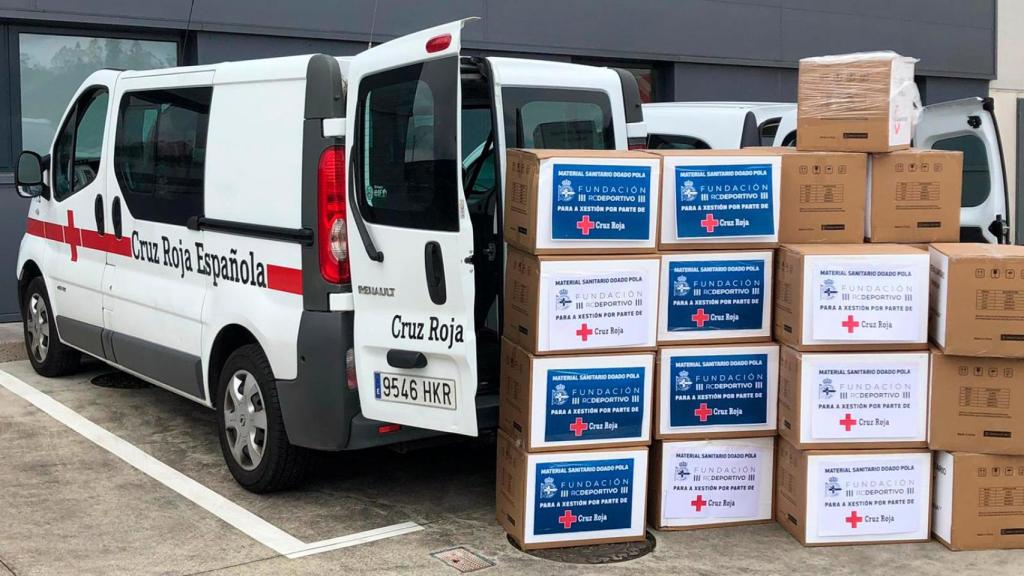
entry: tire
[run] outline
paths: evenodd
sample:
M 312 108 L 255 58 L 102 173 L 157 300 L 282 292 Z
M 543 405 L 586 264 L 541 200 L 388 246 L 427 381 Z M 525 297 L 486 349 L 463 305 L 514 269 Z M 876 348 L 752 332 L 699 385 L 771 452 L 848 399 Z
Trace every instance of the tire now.
M 55 320 L 52 314 L 52 308 L 44 280 L 39 276 L 30 281 L 26 290 L 22 304 L 23 320 L 23 333 L 28 357 L 34 369 L 38 374 L 48 377 L 62 376 L 73 373 L 80 367 L 81 357 L 80 352 L 62 343 L 59 337 Z
M 222 368 L 215 401 L 218 417 L 218 432 L 223 456 L 234 479 L 247 490 L 254 493 L 268 493 L 294 486 L 302 480 L 307 470 L 311 454 L 308 450 L 290 444 L 285 428 L 274 377 L 266 355 L 257 344 L 249 344 L 239 348 L 229 355 Z

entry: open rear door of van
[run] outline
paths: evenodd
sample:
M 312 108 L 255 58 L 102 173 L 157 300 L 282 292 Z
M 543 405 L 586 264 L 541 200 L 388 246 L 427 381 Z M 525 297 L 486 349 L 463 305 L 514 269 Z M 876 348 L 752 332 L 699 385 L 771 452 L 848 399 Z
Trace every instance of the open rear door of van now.
M 459 58 L 462 20 L 395 39 L 353 57 L 349 71 L 347 118 L 349 149 L 348 235 L 355 308 L 354 330 L 356 371 L 362 414 L 370 419 L 466 435 L 477 435 L 476 404 L 477 377 L 474 302 L 473 232 L 462 188 L 460 111 L 461 101 Z
M 951 150 L 961 150 L 964 154 L 964 166 L 961 215 L 961 240 L 972 242 L 1007 243 L 1010 237 L 1007 190 L 1000 138 L 993 111 L 992 99 L 979 97 L 944 102 L 924 107 L 915 133 L 914 146 L 921 148 Z

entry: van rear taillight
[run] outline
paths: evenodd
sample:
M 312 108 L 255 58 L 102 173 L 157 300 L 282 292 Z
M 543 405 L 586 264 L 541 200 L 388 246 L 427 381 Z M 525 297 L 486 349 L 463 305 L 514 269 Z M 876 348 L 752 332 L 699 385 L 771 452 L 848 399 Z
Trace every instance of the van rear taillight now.
M 320 158 L 318 168 L 318 230 L 319 262 L 321 275 L 325 281 L 337 284 L 349 283 L 351 278 L 348 254 L 346 217 L 345 149 L 341 146 L 332 146 L 324 150 Z

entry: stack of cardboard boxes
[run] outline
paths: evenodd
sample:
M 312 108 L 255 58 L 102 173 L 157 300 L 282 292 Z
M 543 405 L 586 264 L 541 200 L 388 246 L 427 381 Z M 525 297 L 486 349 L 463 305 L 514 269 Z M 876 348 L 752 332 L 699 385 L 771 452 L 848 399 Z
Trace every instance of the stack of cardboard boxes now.
M 651 428 L 657 312 L 658 261 L 655 238 L 660 161 L 642 152 L 512 150 L 507 157 L 505 236 L 508 245 L 503 322 L 497 478 L 497 519 L 523 549 L 641 540 L 645 537 L 645 501 Z
M 863 234 L 838 241 L 825 235 L 810 237 L 798 228 L 784 231 L 798 236 L 779 250 L 776 273 L 775 336 L 783 345 L 780 364 L 779 445 L 776 481 L 776 520 L 805 545 L 924 541 L 929 538 L 931 454 L 927 448 L 929 363 L 928 342 L 929 258 L 921 246 L 900 246 L 958 239 L 962 158 L 958 152 L 909 150 L 916 90 L 913 84 L 914 60 L 886 52 L 804 59 L 799 66 L 798 150 L 860 155 L 855 174 L 842 189 L 862 207 L 844 214 L 852 222 L 861 221 Z M 784 189 L 784 199 L 799 197 L 791 206 L 801 206 L 811 189 Z
M 1024 535 L 1024 411 L 1014 385 L 1024 372 L 1024 250 L 958 244 L 962 157 L 959 152 L 909 150 L 915 104 L 913 61 L 887 52 L 811 59 L 801 62 L 798 149 L 599 151 L 512 150 L 508 152 L 504 225 L 508 250 L 503 317 L 497 519 L 523 549 L 644 539 L 644 525 L 673 530 L 776 521 L 806 545 L 926 541 L 932 527 L 932 449 L 937 449 L 934 530 L 951 548 L 1020 546 Z M 932 339 L 941 350 L 929 351 L 929 311 Z
M 975 244 L 932 244 L 931 249 L 931 339 L 935 346 L 931 356 L 931 421 L 928 444 L 935 452 L 934 480 L 933 535 L 953 550 L 1024 547 L 1024 343 L 1024 247 Z
M 782 156 L 769 149 L 722 151 L 651 151 L 661 157 L 661 203 L 657 386 L 650 486 L 649 523 L 662 530 L 679 530 L 770 521 L 778 377 L 779 347 L 771 342 L 771 316 L 773 251 L 778 241 Z

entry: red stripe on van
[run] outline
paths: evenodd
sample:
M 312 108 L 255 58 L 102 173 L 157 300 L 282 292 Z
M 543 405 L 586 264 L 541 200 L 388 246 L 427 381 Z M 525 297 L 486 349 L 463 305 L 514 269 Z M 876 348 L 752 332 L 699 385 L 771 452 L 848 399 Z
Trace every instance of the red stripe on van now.
M 302 294 L 302 271 L 298 269 L 269 264 L 267 266 L 267 286 L 271 289 L 296 294 Z

